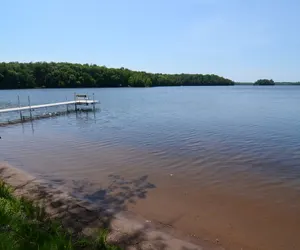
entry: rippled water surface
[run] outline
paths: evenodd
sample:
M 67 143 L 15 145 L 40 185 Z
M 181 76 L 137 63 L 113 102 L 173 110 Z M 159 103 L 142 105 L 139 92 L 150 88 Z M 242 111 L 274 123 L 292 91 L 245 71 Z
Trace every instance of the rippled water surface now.
M 11 164 L 64 185 L 78 194 L 97 202 L 104 201 L 97 190 L 103 190 L 112 183 L 130 183 L 126 190 L 136 188 L 138 195 L 126 208 L 153 220 L 166 224 L 187 233 L 212 240 L 216 238 L 228 249 L 300 249 L 300 241 L 297 237 L 300 228 L 300 87 L 290 86 L 262 87 L 254 86 L 234 86 L 230 87 L 198 87 L 102 89 L 80 89 L 81 93 L 94 94 L 101 102 L 96 112 L 79 112 L 26 123 L 0 127 L 0 161 L 5 161 Z M 0 91 L 0 108 L 17 105 L 17 96 L 20 96 L 22 104 L 26 105 L 29 94 L 32 104 L 38 104 L 72 99 L 76 89 L 50 89 L 48 90 L 16 90 Z M 0 120 L 11 119 L 11 116 L 1 115 Z

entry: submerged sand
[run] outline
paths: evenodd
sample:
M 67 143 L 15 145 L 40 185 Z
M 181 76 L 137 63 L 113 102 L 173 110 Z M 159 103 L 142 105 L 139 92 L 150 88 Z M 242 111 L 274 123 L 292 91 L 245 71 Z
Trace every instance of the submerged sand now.
M 163 249 L 184 250 L 220 250 L 225 249 L 218 245 L 218 239 L 215 244 L 196 238 L 189 237 L 173 230 L 169 230 L 142 217 L 130 212 L 109 210 L 96 206 L 89 202 L 77 199 L 68 193 L 54 186 L 48 182 L 37 178 L 21 170 L 4 163 L 0 163 L 0 178 L 14 189 L 15 195 L 26 197 L 43 205 L 51 218 L 59 219 L 65 227 L 74 232 L 89 235 L 96 233 L 101 228 L 108 228 L 110 232 L 108 236 L 109 242 L 117 244 L 126 249 L 155 249 L 159 250 Z

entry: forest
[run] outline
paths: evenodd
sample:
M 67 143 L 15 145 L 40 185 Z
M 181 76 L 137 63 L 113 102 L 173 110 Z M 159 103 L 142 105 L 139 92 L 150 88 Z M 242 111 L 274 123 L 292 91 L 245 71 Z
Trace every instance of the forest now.
M 13 89 L 36 88 L 69 88 L 92 87 L 147 87 L 170 86 L 197 86 L 230 85 L 234 85 L 234 81 L 212 74 L 171 74 L 149 73 L 141 71 L 135 71 L 124 68 L 108 68 L 104 66 L 100 66 L 87 64 L 82 64 L 45 62 L 26 63 L 12 62 L 6 63 L 2 62 L 0 65 L 0 89 Z

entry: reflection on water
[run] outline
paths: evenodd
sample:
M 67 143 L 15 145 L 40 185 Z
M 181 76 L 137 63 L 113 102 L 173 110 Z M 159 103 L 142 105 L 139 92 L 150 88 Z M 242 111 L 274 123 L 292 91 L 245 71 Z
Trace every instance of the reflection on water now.
M 292 249 L 300 249 L 300 244 L 295 234 L 300 230 L 300 182 L 300 104 L 300 87 L 251 87 L 232 87 L 189 87 L 138 89 L 85 89 L 80 92 L 95 95 L 101 102 L 101 108 L 96 113 L 80 112 L 26 123 L 0 127 L 0 161 L 5 161 L 51 180 L 58 179 L 70 190 L 77 190 L 76 194 L 95 201 L 106 195 L 112 176 L 118 176 L 132 183 L 142 176 L 147 176 L 147 182 L 155 184 L 156 188 L 148 190 L 149 194 L 145 199 L 138 198 L 136 202 L 128 205 L 129 209 L 155 220 L 169 224 L 191 234 L 205 235 L 209 239 L 217 236 L 230 249 Z M 34 90 L 0 91 L 0 106 L 14 105 L 18 94 L 24 102 L 29 94 L 33 104 L 62 101 L 67 97 L 72 98 L 74 89 L 53 90 Z M 133 185 L 130 190 L 134 192 L 137 187 Z

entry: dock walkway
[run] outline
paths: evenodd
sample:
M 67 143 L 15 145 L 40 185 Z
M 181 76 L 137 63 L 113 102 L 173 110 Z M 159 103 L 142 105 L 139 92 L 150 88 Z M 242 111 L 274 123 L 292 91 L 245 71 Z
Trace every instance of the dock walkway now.
M 78 100 L 62 102 L 52 103 L 36 105 L 28 106 L 15 107 L 11 108 L 0 109 L 0 113 L 14 112 L 18 111 L 31 110 L 42 108 L 52 107 L 56 106 L 69 105 L 94 105 L 100 102 L 96 100 L 87 100 L 81 99 L 83 100 Z

